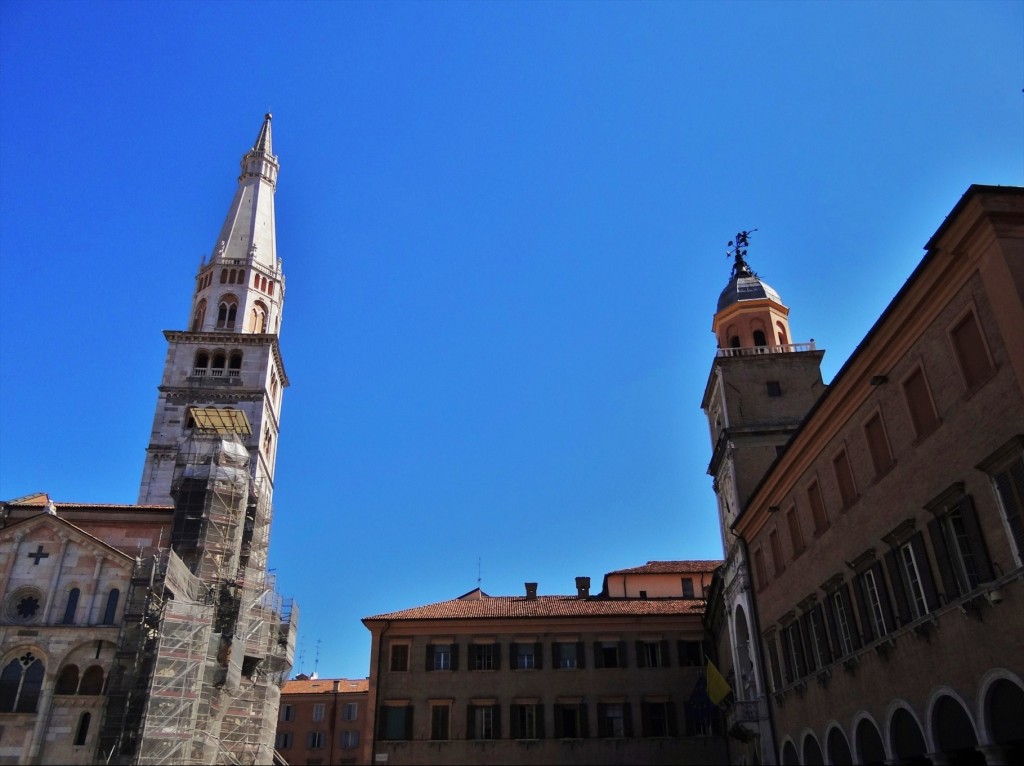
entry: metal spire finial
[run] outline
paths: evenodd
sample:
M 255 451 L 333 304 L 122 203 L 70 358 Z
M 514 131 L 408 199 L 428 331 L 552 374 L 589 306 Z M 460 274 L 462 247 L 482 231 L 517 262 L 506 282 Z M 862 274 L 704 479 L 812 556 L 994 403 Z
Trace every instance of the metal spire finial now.
M 727 257 L 735 258 L 735 260 L 732 270 L 732 278 L 747 276 L 756 276 L 749 266 L 745 259 L 750 235 L 758 229 L 755 229 L 738 232 L 734 241 L 728 241 Z

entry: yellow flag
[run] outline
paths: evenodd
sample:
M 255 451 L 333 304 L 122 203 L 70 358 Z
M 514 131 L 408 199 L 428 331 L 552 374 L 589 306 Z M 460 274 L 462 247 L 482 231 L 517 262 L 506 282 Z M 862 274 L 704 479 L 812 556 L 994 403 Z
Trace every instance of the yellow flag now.
M 720 705 L 723 700 L 732 692 L 732 688 L 713 663 L 708 659 L 707 668 L 707 689 L 710 700 L 716 705 Z

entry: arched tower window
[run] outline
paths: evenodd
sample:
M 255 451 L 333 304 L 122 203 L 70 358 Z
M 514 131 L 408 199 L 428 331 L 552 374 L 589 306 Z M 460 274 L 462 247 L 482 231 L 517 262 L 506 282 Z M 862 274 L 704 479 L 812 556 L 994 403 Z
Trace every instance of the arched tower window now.
M 214 354 L 211 371 L 211 375 L 214 377 L 223 377 L 226 359 L 225 355 L 219 352 Z
M 100 695 L 103 689 L 104 675 L 103 669 L 98 665 L 93 665 L 86 669 L 82 677 L 78 693 L 81 695 Z
M 80 593 L 80 588 L 74 588 L 69 591 L 65 612 L 62 622 L 64 624 L 74 624 Z
M 220 284 L 227 284 L 228 274 L 228 269 L 222 269 L 220 277 Z
M 36 712 L 45 670 L 42 662 L 29 651 L 10 661 L 0 672 L 0 712 L 29 713 Z
M 233 296 L 225 296 L 219 305 L 218 312 L 217 329 L 234 329 L 238 305 L 237 299 Z
M 114 588 L 109 593 L 103 617 L 101 624 L 108 625 L 114 624 L 120 594 L 118 589 Z
M 242 364 L 242 353 L 237 351 L 231 353 L 229 359 L 229 368 L 228 373 L 229 377 L 239 377 Z
M 778 337 L 780 345 L 788 345 L 789 343 L 786 331 L 783 322 L 777 322 Z
M 193 376 L 205 376 L 207 373 L 207 368 L 209 365 L 209 355 L 204 351 L 198 351 L 195 357 L 193 369 Z
M 755 347 L 763 347 L 767 345 L 767 342 L 765 334 L 763 330 L 758 329 L 753 331 L 753 338 Z
M 253 307 L 250 317 L 250 323 L 249 330 L 253 333 L 266 333 L 267 313 L 266 306 L 261 302 L 257 302 Z
M 737 335 L 733 335 L 730 339 L 730 348 L 740 348 L 740 337 Z
M 66 666 L 61 670 L 56 682 L 55 689 L 55 694 L 68 695 L 72 695 L 76 693 L 79 681 L 79 671 L 77 665 L 71 664 Z
M 205 299 L 199 302 L 194 313 L 191 331 L 196 332 L 201 332 L 204 321 L 205 321 L 206 303 Z
M 74 743 L 75 746 L 85 746 L 91 721 L 91 713 L 87 712 L 83 712 L 80 717 L 79 725 L 78 726 Z

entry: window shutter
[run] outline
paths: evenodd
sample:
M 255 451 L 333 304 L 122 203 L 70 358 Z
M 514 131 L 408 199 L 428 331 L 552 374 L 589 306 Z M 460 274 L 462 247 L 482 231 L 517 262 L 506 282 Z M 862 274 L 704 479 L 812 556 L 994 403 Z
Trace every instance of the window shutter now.
M 806 668 L 805 672 L 809 673 L 816 670 L 816 666 L 815 653 L 813 645 L 813 634 L 809 623 L 811 618 L 810 613 L 804 613 L 798 621 L 800 637 L 804 648 L 803 655 Z
M 559 739 L 564 738 L 563 715 L 563 706 L 555 703 L 554 708 L 554 738 Z
M 894 626 L 892 606 L 885 583 L 885 579 L 882 573 L 882 567 L 880 562 L 876 561 L 872 566 L 878 586 L 880 603 L 886 623 L 887 632 L 890 632 Z
M 796 668 L 797 678 L 801 678 L 807 674 L 807 661 L 804 649 L 804 643 L 802 639 L 801 632 L 802 625 L 799 621 L 791 624 L 789 629 L 791 642 L 794 648 L 796 656 Z
M 941 578 L 945 589 L 946 602 L 948 602 L 960 595 L 960 588 L 954 572 L 943 528 L 946 520 L 940 518 L 935 518 L 927 524 Z
M 509 648 L 509 666 L 512 671 L 518 668 L 518 648 L 516 643 L 510 643 Z
M 611 737 L 613 733 L 612 729 L 611 722 L 607 715 L 607 711 L 608 705 L 603 703 L 598 703 L 597 707 L 598 717 L 598 738 L 607 738 Z
M 552 642 L 551 647 L 552 669 L 559 669 L 560 667 L 559 646 L 557 642 Z
M 811 620 L 813 621 L 816 632 L 822 638 L 820 650 L 824 653 L 821 659 L 823 663 L 827 663 L 831 662 L 833 654 L 829 641 L 829 635 L 825 628 L 824 618 L 822 606 L 820 604 L 815 606 L 811 613 Z
M 472 705 L 467 705 L 467 712 L 466 739 L 471 740 L 475 739 L 475 707 Z
M 603 644 L 599 641 L 593 642 L 594 663 L 594 667 L 599 669 L 604 667 Z
M 660 651 L 661 655 L 660 659 L 663 667 L 671 667 L 670 648 L 669 641 L 665 640 L 660 641 L 661 646 Z
M 886 566 L 888 570 L 896 599 L 901 625 L 905 625 L 912 621 L 913 617 L 908 601 L 904 580 L 904 573 L 898 557 L 898 549 L 890 549 L 885 554 Z M 878 580 L 880 595 L 883 587 L 882 581 Z
M 545 739 L 545 724 L 544 707 L 540 704 L 535 705 L 535 717 L 536 735 L 538 739 Z
M 434 653 L 434 649 L 433 645 L 428 644 L 426 648 L 426 654 L 425 652 L 426 662 L 425 667 L 426 671 L 432 671 L 434 668 L 433 664 L 434 660 L 433 653 Z
M 824 609 L 824 614 L 831 642 L 837 657 L 845 655 L 844 644 L 839 629 L 834 607 L 833 594 L 829 593 L 826 597 Z M 847 615 L 848 625 L 851 615 Z
M 494 670 L 501 670 L 501 661 L 502 653 L 500 644 L 494 643 L 492 650 L 493 666 Z M 510 666 L 514 668 L 514 664 Z
M 510 707 L 510 735 L 511 739 L 520 739 L 520 717 L 524 706 L 513 704 Z
M 413 707 L 410 705 L 403 708 L 404 714 L 404 721 L 405 725 L 404 729 L 405 733 L 405 739 L 411 741 L 413 738 Z
M 580 736 L 583 738 L 589 738 L 589 722 L 588 709 L 586 703 L 581 703 L 579 706 L 579 712 Z
M 847 618 L 852 644 L 855 650 L 860 648 L 861 644 L 861 639 L 858 631 L 857 620 L 852 604 L 849 592 L 849 587 L 844 583 L 839 590 Z
M 665 703 L 667 722 L 667 727 L 668 735 L 672 737 L 678 737 L 678 724 L 677 719 L 676 706 L 674 702 L 670 701 L 670 702 Z
M 650 707 L 649 703 L 643 702 L 641 704 L 641 714 L 642 736 L 650 736 L 651 731 L 650 712 Z
M 452 643 L 451 648 L 451 655 L 450 653 L 451 663 L 450 661 L 451 670 L 454 671 L 458 669 L 458 665 L 459 645 L 456 643 Z
M 636 641 L 637 668 L 642 668 L 647 667 L 647 659 L 645 649 L 644 642 L 640 641 Z
M 924 593 L 926 604 L 929 611 L 936 609 L 939 605 L 936 587 L 925 548 L 922 533 L 918 531 L 911 540 L 911 544 L 917 564 L 919 575 Z
M 492 731 L 493 739 L 501 739 L 502 736 L 501 731 L 501 707 L 499 703 L 492 706 Z
M 624 641 L 618 641 L 617 660 L 617 666 L 623 668 L 628 667 L 627 652 L 627 643 Z
M 985 583 L 994 579 L 994 575 L 971 495 L 966 495 L 961 499 L 958 506 L 976 563 L 981 581 Z M 1017 480 L 1019 484 L 1024 484 L 1024 476 L 1018 476 Z M 1024 470 L 1019 469 L 1019 463 L 1017 467 L 1019 473 L 1024 474 Z M 1020 486 L 1020 490 L 1024 492 L 1024 486 Z M 1023 556 L 1024 551 L 1020 551 Z M 1009 508 L 1007 513 L 1009 517 Z M 1011 529 L 1013 525 L 1011 521 Z
M 622 706 L 623 713 L 624 731 L 625 737 L 634 737 L 633 721 L 631 707 L 631 703 L 625 702 Z
M 543 644 L 539 642 L 534 644 L 534 664 L 536 669 L 539 670 L 543 668 Z M 557 667 L 556 663 L 555 667 Z
M 576 660 L 578 668 L 586 668 L 585 653 L 585 642 L 580 641 L 576 643 Z

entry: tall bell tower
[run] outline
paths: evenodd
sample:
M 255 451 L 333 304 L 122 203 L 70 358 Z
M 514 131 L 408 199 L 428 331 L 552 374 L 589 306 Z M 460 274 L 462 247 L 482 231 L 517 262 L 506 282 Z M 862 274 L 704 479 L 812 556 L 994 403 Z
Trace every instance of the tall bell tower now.
M 171 486 L 180 448 L 195 428 L 224 428 L 238 434 L 249 451 L 252 475 L 264 493 L 272 493 L 282 391 L 288 385 L 278 341 L 286 284 L 276 249 L 274 196 L 280 163 L 272 150 L 271 114 L 266 115 L 252 148 L 242 158 L 238 186 L 209 261 L 204 258 L 195 279 L 187 330 L 165 330 L 168 348 L 138 499 L 138 504 L 172 505 Z
M 740 232 L 729 245 L 734 262 L 729 282 L 720 295 L 712 327 L 718 341 L 702 403 L 710 428 L 712 455 L 708 468 L 716 495 L 725 559 L 722 590 L 735 678 L 732 685 L 739 702 L 729 714 L 743 717 L 729 722 L 746 728 L 751 737 L 750 749 L 739 762 L 773 764 L 776 758 L 768 712 L 766 678 L 761 671 L 760 642 L 753 607 L 753 579 L 745 545 L 730 529 L 752 493 L 824 388 L 819 368 L 824 352 L 815 349 L 814 342 L 792 343 L 788 309 L 777 292 L 751 270 L 746 258 L 750 232 Z

